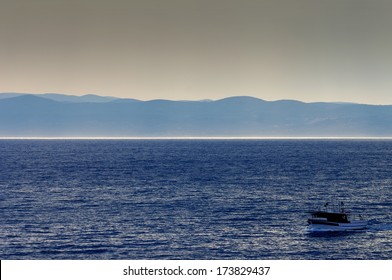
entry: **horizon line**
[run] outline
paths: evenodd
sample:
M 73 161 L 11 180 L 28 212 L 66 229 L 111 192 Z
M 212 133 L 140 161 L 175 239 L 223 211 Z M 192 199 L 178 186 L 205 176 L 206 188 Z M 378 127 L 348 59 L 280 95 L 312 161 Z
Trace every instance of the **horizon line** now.
M 144 99 L 140 99 L 133 97 L 121 97 L 113 95 L 103 95 L 95 93 L 88 93 L 82 94 L 68 93 L 48 92 L 34 93 L 6 91 L 0 91 L 0 94 L 8 94 L 31 95 L 37 96 L 44 95 L 51 95 L 49 94 L 58 95 L 63 95 L 71 97 L 76 97 L 95 96 L 105 98 L 110 98 L 122 100 L 134 100 L 142 102 L 147 102 L 163 100 L 165 101 L 180 102 L 213 102 L 220 101 L 226 99 L 241 97 L 247 97 L 257 99 L 263 101 L 269 102 L 292 101 L 300 102 L 305 104 L 322 103 L 345 104 L 361 105 L 384 106 L 391 106 L 392 104 L 388 103 L 364 103 L 356 101 L 336 101 L 330 100 L 328 101 L 324 100 L 306 101 L 302 99 L 296 99 L 288 98 L 276 99 L 272 100 L 252 95 L 229 95 L 224 97 L 216 98 L 190 99 L 170 99 L 162 98 Z
M 63 137 L 55 136 L 51 137 L 43 136 L 36 136 L 32 137 L 28 136 L 2 136 L 0 140 L 392 140 L 392 136 L 379 137 L 375 136 L 262 136 L 264 137 L 256 136 L 234 136 L 232 137 L 228 136 L 226 137 L 222 136 L 200 137 L 189 136 L 167 137 L 115 137 L 99 136 L 95 137 L 75 136 Z

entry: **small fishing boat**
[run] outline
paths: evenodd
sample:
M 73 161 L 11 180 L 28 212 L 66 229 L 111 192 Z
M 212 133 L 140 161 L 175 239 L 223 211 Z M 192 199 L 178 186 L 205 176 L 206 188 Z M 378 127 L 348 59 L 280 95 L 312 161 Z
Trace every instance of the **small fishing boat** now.
M 338 207 L 330 206 L 328 202 L 324 205 L 323 209 L 319 208 L 318 210 L 312 211 L 308 211 L 311 216 L 308 220 L 308 230 L 311 232 L 338 231 L 342 231 L 363 230 L 368 227 L 368 221 L 366 220 L 360 215 L 353 214 L 349 211 L 344 208 L 344 202 L 339 202 Z

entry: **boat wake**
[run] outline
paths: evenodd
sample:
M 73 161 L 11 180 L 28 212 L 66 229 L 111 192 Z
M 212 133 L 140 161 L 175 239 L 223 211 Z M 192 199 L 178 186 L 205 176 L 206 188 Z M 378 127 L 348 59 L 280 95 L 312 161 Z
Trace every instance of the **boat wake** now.
M 372 225 L 369 227 L 369 231 L 377 231 L 375 232 L 382 231 L 392 231 L 392 224 L 378 224 L 376 225 Z
M 330 233 L 347 232 L 363 232 L 369 230 L 369 228 L 353 229 L 329 229 L 311 228 L 307 228 L 306 231 L 308 233 Z

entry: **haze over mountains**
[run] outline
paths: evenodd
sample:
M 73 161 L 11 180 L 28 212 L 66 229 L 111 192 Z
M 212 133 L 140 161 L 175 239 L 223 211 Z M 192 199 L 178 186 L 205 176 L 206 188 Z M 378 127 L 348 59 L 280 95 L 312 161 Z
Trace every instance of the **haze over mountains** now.
M 329 136 L 346 137 L 375 137 L 392 136 L 392 105 L 383 106 L 347 103 L 305 103 L 292 100 L 266 101 L 251 97 L 231 97 L 214 101 L 180 101 L 158 100 L 144 101 L 92 95 L 76 96 L 57 94 L 45 94 L 39 95 L 12 93 L 0 93 L 0 137 L 61 137 L 65 136 L 98 137 L 204 137 L 216 136 L 225 137 L 258 137 L 278 136 L 287 137 L 325 137 Z

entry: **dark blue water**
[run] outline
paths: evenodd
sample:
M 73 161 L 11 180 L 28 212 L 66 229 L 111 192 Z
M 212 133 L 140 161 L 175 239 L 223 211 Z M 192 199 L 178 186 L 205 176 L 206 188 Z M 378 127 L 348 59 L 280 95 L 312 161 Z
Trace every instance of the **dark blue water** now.
M 213 140 L 140 140 L 116 141 L 100 140 L 1 140 L 0 145 L 0 259 L 392 259 L 392 141 L 260 140 Z M 305 231 L 307 215 L 305 211 L 322 205 L 332 198 L 339 198 L 354 211 L 365 213 L 370 220 L 370 229 L 362 232 L 339 234 L 311 235 Z

